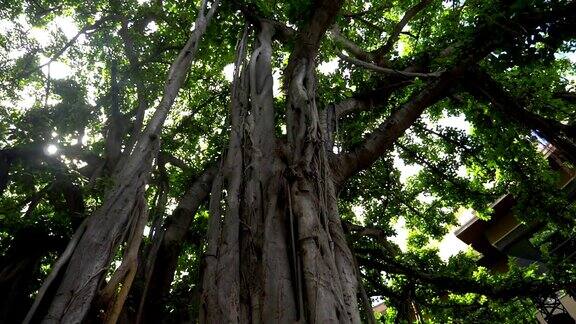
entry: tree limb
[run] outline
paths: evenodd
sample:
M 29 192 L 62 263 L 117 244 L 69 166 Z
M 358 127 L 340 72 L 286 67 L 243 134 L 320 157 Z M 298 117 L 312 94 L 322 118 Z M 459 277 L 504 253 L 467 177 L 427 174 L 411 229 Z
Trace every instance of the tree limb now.
M 330 36 L 335 43 L 340 45 L 344 47 L 347 51 L 360 60 L 365 61 L 372 61 L 372 55 L 364 50 L 359 46 L 348 39 L 341 35 L 338 25 L 334 24 L 330 31 Z
M 487 100 L 492 103 L 494 107 L 506 117 L 511 119 L 520 125 L 527 129 L 539 132 L 545 139 L 563 152 L 572 162 L 576 162 L 576 144 L 573 137 L 565 133 L 570 132 L 568 126 L 551 119 L 540 116 L 523 108 L 519 101 L 515 98 L 487 73 L 478 69 L 469 72 L 471 79 L 463 79 L 463 83 L 473 95 L 483 100 Z
M 183 170 L 185 170 L 189 169 L 189 165 L 183 160 L 182 160 L 175 156 L 167 152 L 163 151 L 159 153 L 159 158 L 165 163 L 169 163 Z
M 54 62 L 68 50 L 78 39 L 82 35 L 90 31 L 96 30 L 103 24 L 107 21 L 115 18 L 115 14 L 102 17 L 93 24 L 88 25 L 83 28 L 62 47 L 53 55 L 50 57 L 48 61 L 31 69 L 22 72 L 14 78 L 16 79 L 25 78 L 29 76 L 33 73 Z
M 310 63 L 314 61 L 322 38 L 328 29 L 334 22 L 338 13 L 344 2 L 343 0 L 315 0 L 313 7 L 313 12 L 303 29 L 297 33 L 295 47 L 290 56 L 288 65 L 287 65 L 285 74 L 289 80 L 294 76 L 295 70 L 302 59 L 306 59 Z M 289 81 L 285 84 L 291 84 Z
M 153 234 L 153 242 L 146 259 L 146 264 L 142 265 L 143 279 L 143 291 L 138 302 L 137 319 L 148 317 L 144 314 L 159 314 L 159 302 L 168 291 L 173 278 L 177 263 L 185 237 L 188 232 L 197 210 L 203 201 L 207 198 L 220 163 L 215 163 L 205 169 L 203 173 L 191 183 L 186 192 L 182 197 L 173 213 L 166 218 L 163 228 L 158 232 Z M 197 238 L 198 244 L 202 238 Z
M 402 18 L 395 26 L 393 30 L 385 44 L 373 52 L 373 56 L 381 59 L 388 54 L 394 45 L 397 41 L 402 31 L 407 24 L 421 11 L 429 4 L 433 1 L 431 0 L 422 0 L 412 7 L 408 9 Z
M 425 109 L 439 100 L 445 95 L 445 91 L 450 87 L 454 80 L 453 74 L 446 74 L 435 81 L 430 83 L 426 88 L 412 96 L 410 100 L 398 109 L 385 121 L 379 125 L 375 131 L 368 135 L 360 145 L 349 152 L 337 156 L 337 165 L 338 183 L 340 183 L 356 173 L 367 168 L 373 163 L 385 152 L 392 148 L 394 143 L 420 116 Z
M 436 78 L 441 75 L 442 71 L 439 71 L 431 73 L 423 73 L 403 71 L 386 68 L 382 67 L 347 56 L 341 53 L 337 53 L 338 57 L 348 62 L 353 64 L 379 73 L 397 75 L 402 76 L 406 78 L 414 78 L 418 77 L 423 78 Z
M 332 163 L 339 166 L 332 169 L 336 177 L 336 181 L 340 184 L 351 176 L 367 168 L 383 154 L 391 148 L 393 143 L 415 122 L 426 108 L 441 99 L 456 80 L 462 77 L 465 71 L 487 55 L 496 48 L 509 46 L 510 42 L 516 41 L 524 35 L 528 29 L 536 28 L 541 24 L 547 22 L 562 21 L 573 14 L 576 4 L 572 3 L 565 6 L 561 6 L 545 13 L 532 9 L 526 12 L 516 13 L 513 20 L 506 20 L 505 16 L 484 22 L 470 41 L 462 44 L 457 44 L 458 49 L 453 67 L 436 80 L 431 82 L 420 92 L 412 96 L 410 100 L 396 111 L 384 122 L 379 125 L 377 129 L 367 136 L 359 146 L 349 152 L 337 155 Z M 493 34 L 493 27 L 506 27 L 499 38 L 495 38 Z M 521 28 L 522 33 L 518 32 Z
M 494 285 L 477 281 L 459 276 L 453 276 L 431 273 L 425 270 L 417 268 L 411 265 L 406 265 L 387 256 L 382 252 L 372 248 L 368 251 L 381 259 L 355 254 L 361 265 L 374 269 L 388 273 L 405 275 L 411 279 L 421 284 L 429 284 L 441 289 L 460 294 L 471 293 L 475 293 L 498 299 L 508 299 L 521 296 L 529 297 L 536 296 L 546 296 L 568 287 L 576 287 L 576 282 L 572 280 L 568 280 L 564 282 L 530 281 L 522 280 L 514 281 L 508 285 Z
M 557 92 L 553 94 L 553 98 L 561 99 L 566 101 L 567 102 L 572 103 L 576 103 L 576 93 L 574 92 L 567 91 L 563 91 L 561 92 Z

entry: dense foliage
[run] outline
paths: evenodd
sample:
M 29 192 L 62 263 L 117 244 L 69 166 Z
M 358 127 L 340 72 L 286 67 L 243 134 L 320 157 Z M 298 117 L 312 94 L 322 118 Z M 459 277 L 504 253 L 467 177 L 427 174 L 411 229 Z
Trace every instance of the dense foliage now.
M 357 170 L 339 189 L 338 208 L 361 282 L 359 296 L 363 320 L 370 321 L 365 298 L 384 301 L 389 308 L 376 319 L 383 321 L 465 322 L 514 323 L 535 320 L 535 300 L 575 286 L 574 262 L 548 254 L 550 236 L 569 238 L 575 236 L 575 210 L 570 192 L 557 187 L 558 176 L 541 149 L 552 142 L 566 169 L 576 164 L 576 8 L 572 1 L 516 0 L 420 0 L 345 1 L 319 42 L 316 58 L 316 104 L 333 127 L 332 151 L 336 155 L 357 150 L 392 115 L 450 75 L 450 82 L 417 118 L 374 163 Z M 41 286 L 77 229 L 101 206 L 119 176 L 115 167 L 126 159 L 163 96 L 168 69 L 186 43 L 197 16 L 199 1 L 179 0 L 7 1 L 0 3 L 0 291 L 11 298 L 0 298 L 0 322 L 19 322 L 25 317 Z M 245 28 L 255 29 L 262 18 L 276 25 L 271 64 L 274 87 L 275 136 L 285 140 L 290 56 L 299 46 L 297 32 L 306 29 L 320 6 L 313 0 L 265 1 L 224 0 L 204 33 L 193 62 L 164 123 L 144 197 L 148 216 L 138 251 L 138 268 L 122 312 L 139 312 L 140 297 L 147 288 L 145 276 L 156 241 L 165 239 L 160 230 L 168 228 L 183 209 L 191 187 L 211 169 L 221 164 L 231 135 L 230 109 L 234 64 Z M 472 213 L 482 219 L 491 219 L 491 203 L 506 193 L 515 197 L 514 213 L 524 224 L 542 224 L 533 242 L 543 254 L 540 265 L 522 266 L 511 257 L 507 272 L 495 272 L 477 263 L 481 257 L 470 248 L 458 250 L 441 242 Z M 210 207 L 205 193 L 178 243 L 175 268 L 166 267 L 172 280 L 152 303 L 166 323 L 196 319 L 199 314 Z M 125 234 L 106 269 L 101 288 L 110 280 L 128 253 L 131 234 Z M 257 42 L 254 34 L 248 33 L 248 44 Z M 479 58 L 462 66 L 470 56 Z M 120 320 L 133 322 L 128 314 Z

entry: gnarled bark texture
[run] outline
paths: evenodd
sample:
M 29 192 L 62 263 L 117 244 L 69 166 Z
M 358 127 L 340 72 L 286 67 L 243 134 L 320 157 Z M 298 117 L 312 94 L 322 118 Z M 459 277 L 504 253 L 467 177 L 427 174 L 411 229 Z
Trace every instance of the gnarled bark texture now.
M 314 59 L 319 40 L 339 7 L 340 3 L 324 3 L 297 43 L 307 48 L 296 48 L 287 69 L 287 140 L 275 137 L 271 62 L 273 25 L 262 21 L 258 27 L 255 45 L 249 60 L 245 59 L 247 33 L 239 43 L 232 94 L 231 121 L 232 131 L 226 158 L 212 188 L 208 237 L 201 309 L 201 322 L 211 323 L 230 322 L 240 323 L 297 322 L 324 323 L 360 323 L 357 301 L 357 277 L 351 253 L 346 243 L 336 204 L 336 187 L 325 143 L 327 137 L 325 126 L 321 121 L 315 101 Z

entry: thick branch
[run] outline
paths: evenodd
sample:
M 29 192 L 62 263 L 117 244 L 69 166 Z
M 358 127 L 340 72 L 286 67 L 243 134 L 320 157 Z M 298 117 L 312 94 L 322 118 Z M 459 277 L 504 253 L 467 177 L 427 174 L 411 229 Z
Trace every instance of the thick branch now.
M 334 23 L 336 16 L 344 2 L 343 0 L 318 0 L 314 2 L 313 13 L 304 28 L 297 34 L 295 47 L 291 54 L 285 75 L 290 79 L 293 77 L 294 71 L 300 63 L 301 59 L 305 59 L 311 63 L 314 61 L 322 38 L 330 26 Z M 290 85 L 290 82 L 285 83 Z
M 420 116 L 427 107 L 435 103 L 442 98 L 448 88 L 452 84 L 454 76 L 447 74 L 437 80 L 431 83 L 424 89 L 415 95 L 405 104 L 397 110 L 394 113 L 363 141 L 361 145 L 350 152 L 337 157 L 338 163 L 339 182 L 343 181 L 358 172 L 367 168 L 379 158 L 385 152 L 392 148 L 393 144 Z
M 123 165 L 117 168 L 119 176 L 107 195 L 102 206 L 88 218 L 89 222 L 76 245 L 71 247 L 71 256 L 62 279 L 53 298 L 49 302 L 48 310 L 44 316 L 45 321 L 53 319 L 62 322 L 82 322 L 86 316 L 111 259 L 120 243 L 138 196 L 144 189 L 149 177 L 152 161 L 159 149 L 158 137 L 168 113 L 183 83 L 198 48 L 199 42 L 220 1 L 215 0 L 208 11 L 206 0 L 201 5 L 195 24 L 195 28 L 185 46 L 174 61 L 169 70 L 162 99 L 150 121 Z M 36 298 L 37 303 L 41 303 L 42 295 Z M 31 311 L 29 319 L 35 315 Z M 90 256 L 86 255 L 86 251 L 90 251 Z
M 343 155 L 338 155 L 336 158 L 334 171 L 337 176 L 336 181 L 340 183 L 356 173 L 367 168 L 383 154 L 391 148 L 394 141 L 404 134 L 405 130 L 413 124 L 426 108 L 442 98 L 454 81 L 462 76 L 465 70 L 472 66 L 496 48 L 509 46 L 510 42 L 522 41 L 525 33 L 543 23 L 551 23 L 564 20 L 572 14 L 575 4 L 564 5 L 544 13 L 531 8 L 529 12 L 515 13 L 514 19 L 506 20 L 504 16 L 486 22 L 479 27 L 475 36 L 469 41 L 458 45 L 454 67 L 449 71 L 444 73 L 438 80 L 429 83 L 423 91 L 412 96 L 411 100 L 396 111 L 372 133 L 366 137 L 359 147 Z M 494 37 L 493 32 L 494 27 L 502 28 L 502 32 L 499 38 Z M 522 34 L 517 30 L 522 29 Z
M 576 94 L 575 92 L 565 91 L 563 92 L 557 92 L 553 94 L 554 99 L 555 98 L 564 100 L 570 103 L 576 103 Z
M 372 61 L 372 55 L 364 50 L 359 46 L 353 42 L 341 35 L 339 27 L 335 24 L 330 31 L 330 35 L 333 41 L 338 44 L 344 47 L 347 51 L 360 60 L 365 61 Z
M 167 218 L 161 231 L 154 233 L 153 244 L 146 259 L 147 262 L 140 271 L 144 272 L 143 276 L 144 280 L 142 293 L 137 314 L 138 319 L 146 318 L 148 322 L 162 321 L 154 316 L 161 315 L 162 301 L 168 292 L 173 279 L 179 257 L 182 250 L 182 245 L 188 232 L 197 210 L 203 201 L 205 201 L 208 195 L 218 168 L 219 162 L 214 165 L 207 168 L 189 187 L 171 216 Z M 201 238 L 197 238 L 198 243 Z
M 163 162 L 168 163 L 177 167 L 181 169 L 181 170 L 185 170 L 189 169 L 189 167 L 187 163 L 183 160 L 182 160 L 175 156 L 167 152 L 163 151 L 159 153 L 159 158 L 161 158 Z
M 504 20 L 503 16 L 495 20 L 486 21 L 479 25 L 475 37 L 467 41 L 459 41 L 447 47 L 443 50 L 439 52 L 438 58 L 447 58 L 460 51 L 462 59 L 468 56 L 476 56 L 476 59 L 469 59 L 470 65 L 497 47 L 506 47 L 518 38 L 522 37 L 531 30 L 543 23 L 555 24 L 565 22 L 570 20 L 576 10 L 574 2 L 570 4 L 560 6 L 551 10 L 538 10 L 530 9 L 531 11 L 516 13 L 514 19 Z M 376 104 L 381 104 L 384 100 L 377 100 L 378 97 L 383 98 L 382 93 L 375 91 L 370 94 L 359 95 L 344 101 L 335 105 L 336 109 L 337 115 L 344 115 L 350 112 L 360 110 L 372 108 Z M 425 71 L 425 68 L 418 66 L 413 66 L 403 71 L 406 72 L 418 72 Z M 365 53 L 360 57 L 356 56 L 353 51 L 349 51 L 356 57 L 365 61 L 370 61 L 364 57 Z M 494 29 L 501 30 L 499 37 L 495 37 L 494 33 Z M 356 100 L 361 96 L 363 100 Z M 520 29 L 522 33 L 515 31 Z M 356 50 L 361 51 L 360 47 Z M 388 78 L 393 77 L 391 74 Z M 370 97 L 374 97 L 375 101 Z

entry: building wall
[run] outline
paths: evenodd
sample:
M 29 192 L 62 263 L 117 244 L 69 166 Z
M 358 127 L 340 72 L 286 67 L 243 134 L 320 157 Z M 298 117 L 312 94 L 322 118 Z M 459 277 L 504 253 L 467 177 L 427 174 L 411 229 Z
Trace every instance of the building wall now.
M 576 301 L 568 295 L 564 295 L 564 296 L 560 298 L 561 303 L 562 303 L 568 312 L 572 317 L 572 318 L 576 318 Z M 547 323 L 543 318 L 543 317 L 540 313 L 536 313 L 536 317 L 539 323 L 543 324 L 547 324 Z
M 576 318 L 576 302 L 574 299 L 567 295 L 561 298 L 562 305 L 563 304 L 566 308 L 567 310 L 573 318 Z

